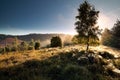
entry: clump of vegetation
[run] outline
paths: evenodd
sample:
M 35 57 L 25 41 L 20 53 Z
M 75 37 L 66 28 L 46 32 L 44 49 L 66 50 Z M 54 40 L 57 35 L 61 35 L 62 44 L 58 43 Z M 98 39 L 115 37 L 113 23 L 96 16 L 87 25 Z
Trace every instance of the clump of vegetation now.
M 119 45 L 120 39 L 120 33 L 119 35 L 120 29 L 120 21 L 118 19 L 111 30 L 107 29 L 105 29 L 102 35 L 102 40 L 101 41 L 103 45 L 109 46 L 117 48 L 120 48 L 120 43 Z
M 51 47 L 62 47 L 62 41 L 60 37 L 58 36 L 54 37 L 52 37 L 51 42 Z
M 99 53 L 103 58 L 110 59 L 114 59 L 115 58 L 114 55 L 110 54 L 111 53 L 104 51 L 106 52 Z
M 85 45 L 86 43 L 86 39 L 82 38 L 77 35 L 75 35 L 72 39 L 72 43 L 74 44 L 78 44 Z M 91 38 L 89 40 L 89 45 L 92 46 L 96 46 L 100 44 L 100 41 L 97 39 L 95 40 Z
M 40 49 L 40 41 L 36 41 L 36 43 L 32 38 L 30 42 L 23 41 L 19 43 L 18 44 L 18 40 L 16 36 L 15 39 L 15 41 L 11 44 L 13 45 L 7 45 L 7 44 L 6 42 L 6 46 L 2 47 L 0 47 L 0 53 L 4 53 L 13 52 L 18 52 L 30 50 L 35 50 L 33 49 L 38 50 Z
M 20 46 L 20 50 L 23 51 L 27 50 L 28 49 L 28 45 L 27 42 L 23 41 L 24 42 L 21 42 Z
M 0 53 L 2 53 L 6 52 L 5 49 L 6 48 L 0 48 Z
M 112 35 L 110 30 L 106 28 L 105 28 L 102 34 L 101 41 L 102 44 L 108 46 L 109 46 L 112 44 L 110 43 Z
M 34 49 L 35 43 L 35 42 L 32 38 L 29 44 L 28 49 L 29 50 L 34 50 L 35 48 Z
M 89 69 L 87 69 L 84 67 L 83 67 L 76 65 L 69 64 L 67 65 L 66 66 L 63 71 L 63 75 L 65 75 L 63 79 L 64 80 L 89 80 L 87 79 L 92 80 L 92 78 L 91 73 L 87 70 Z
M 21 50 L 19 47 L 18 40 L 17 36 L 16 38 L 15 36 L 15 41 L 14 41 L 12 46 L 11 51 L 16 51 Z
M 39 50 L 40 48 L 40 42 L 38 41 L 34 43 L 36 44 L 34 46 L 35 50 Z
M 17 51 L 17 49 L 14 45 L 12 48 L 11 46 L 11 51 Z
M 11 50 L 12 49 L 8 46 L 5 47 L 5 52 L 10 52 Z
M 120 48 L 120 42 L 119 44 L 120 40 L 120 32 L 119 34 L 120 30 L 120 20 L 117 20 L 112 29 L 112 39 L 115 39 L 113 40 L 112 41 L 113 47 Z

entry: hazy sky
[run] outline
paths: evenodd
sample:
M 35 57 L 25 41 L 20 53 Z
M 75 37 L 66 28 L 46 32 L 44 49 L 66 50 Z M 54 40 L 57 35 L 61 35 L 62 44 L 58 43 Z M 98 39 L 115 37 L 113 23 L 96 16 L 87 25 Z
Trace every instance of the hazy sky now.
M 76 27 L 74 25 L 75 21 L 75 17 L 77 14 L 77 9 L 79 6 L 83 1 L 84 0 L 0 0 L 0 34 L 15 34 L 19 35 L 33 33 L 68 33 L 72 34 L 76 32 L 74 28 Z M 99 10 L 100 12 L 98 23 L 101 28 L 108 27 L 106 28 L 111 28 L 116 21 L 120 16 L 120 0 L 88 0 L 89 2 L 95 6 L 96 10 Z

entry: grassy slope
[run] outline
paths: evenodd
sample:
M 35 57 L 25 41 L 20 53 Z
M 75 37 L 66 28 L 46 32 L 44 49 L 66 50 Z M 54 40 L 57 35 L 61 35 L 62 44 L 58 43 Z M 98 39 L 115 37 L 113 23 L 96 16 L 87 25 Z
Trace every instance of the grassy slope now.
M 114 64 L 119 70 L 120 68 L 120 63 L 119 59 L 115 59 L 108 56 L 103 56 L 102 59 L 98 57 L 100 56 L 99 53 L 103 53 L 105 49 L 113 53 L 114 51 L 116 54 L 112 54 L 114 55 L 118 54 L 117 55 L 118 58 L 119 51 L 117 50 L 104 47 L 104 50 L 103 47 L 99 47 L 93 48 L 94 47 L 90 48 L 93 49 L 91 53 L 95 53 L 96 59 L 95 57 L 93 62 L 90 62 L 86 56 L 85 55 L 83 49 L 84 51 L 84 47 L 74 46 L 68 46 L 70 47 L 60 48 L 56 48 L 42 49 L 37 51 L 33 51 L 17 52 L 13 52 L 6 54 L 4 54 L 0 55 L 0 80 L 119 80 L 119 74 L 117 74 L 113 72 L 112 71 L 113 68 L 108 66 L 106 66 L 110 63 Z M 99 52 L 96 50 L 101 50 L 102 52 L 99 51 Z

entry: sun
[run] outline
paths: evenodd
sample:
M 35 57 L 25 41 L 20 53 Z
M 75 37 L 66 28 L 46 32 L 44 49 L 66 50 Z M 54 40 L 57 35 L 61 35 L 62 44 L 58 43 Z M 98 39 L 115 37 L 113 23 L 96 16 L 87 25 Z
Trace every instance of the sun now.
M 99 16 L 98 20 L 97 23 L 98 21 L 98 25 L 101 29 L 105 29 L 104 28 L 108 27 L 108 25 L 110 22 L 110 18 L 104 14 L 101 13 Z

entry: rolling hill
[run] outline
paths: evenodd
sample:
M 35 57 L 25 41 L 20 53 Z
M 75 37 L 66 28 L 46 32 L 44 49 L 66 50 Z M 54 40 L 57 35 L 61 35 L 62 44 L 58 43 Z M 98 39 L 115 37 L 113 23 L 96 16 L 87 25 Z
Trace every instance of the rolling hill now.
M 101 46 L 95 47 L 91 47 L 89 52 L 89 56 L 85 56 L 85 47 L 83 46 L 79 46 L 68 46 L 61 48 L 46 48 L 38 50 L 33 51 L 17 52 L 11 52 L 7 54 L 0 54 L 0 79 L 3 80 L 119 80 L 120 78 L 120 55 L 116 56 L 118 57 L 115 57 L 117 53 L 116 52 L 119 54 L 120 51 L 116 49 L 108 48 L 110 47 Z M 114 53 L 114 54 L 112 53 L 113 51 Z
M 0 45 L 5 45 L 4 42 L 6 41 L 8 44 L 11 40 L 14 41 L 12 38 L 18 37 L 17 38 L 22 41 L 27 41 L 28 42 L 32 40 L 30 39 L 34 39 L 35 41 L 40 40 L 41 44 L 41 46 L 45 46 L 49 44 L 50 44 L 50 39 L 54 36 L 60 36 L 64 44 L 65 42 L 66 44 L 69 43 L 67 44 L 71 43 L 71 40 L 73 36 L 72 35 L 64 34 L 35 34 L 21 35 L 15 35 L 17 36 L 13 35 L 8 35 L 0 34 Z

